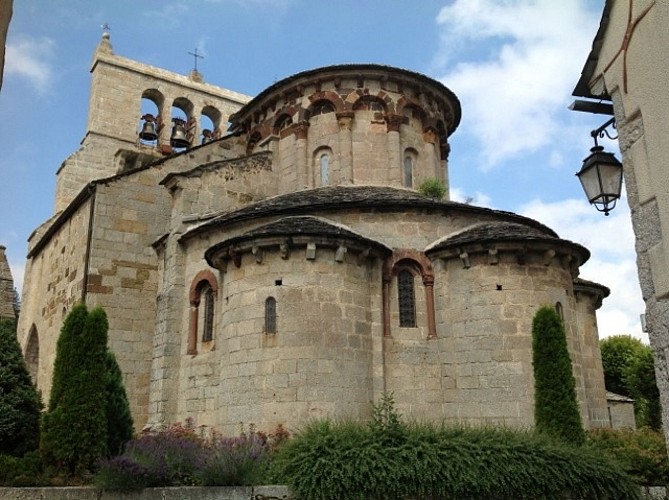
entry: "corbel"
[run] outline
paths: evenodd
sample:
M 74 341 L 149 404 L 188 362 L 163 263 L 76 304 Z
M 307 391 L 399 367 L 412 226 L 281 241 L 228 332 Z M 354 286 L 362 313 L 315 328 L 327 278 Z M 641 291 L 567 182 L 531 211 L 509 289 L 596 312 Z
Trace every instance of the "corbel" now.
M 545 251 L 543 255 L 542 262 L 544 266 L 549 266 L 556 254 L 555 250 L 553 249 L 549 249 Z
M 348 248 L 343 245 L 339 245 L 335 253 L 335 261 L 340 263 L 344 261 L 344 258 Z
M 499 258 L 498 249 L 496 248 L 491 248 L 489 249 L 488 250 L 488 264 L 491 265 L 497 265 L 499 262 Z
M 462 262 L 463 266 L 463 268 L 467 269 L 471 267 L 470 259 L 468 253 L 466 252 L 459 252 L 459 257 Z
M 312 243 L 307 243 L 306 250 L 306 259 L 309 260 L 315 260 L 316 258 L 316 243 L 310 242 Z
M 287 260 L 290 256 L 290 247 L 289 242 L 290 241 L 286 240 L 284 242 L 280 243 L 279 248 L 281 257 L 283 260 Z
M 256 263 L 260 264 L 263 260 L 263 249 L 256 245 L 252 245 L 252 253 L 255 257 Z

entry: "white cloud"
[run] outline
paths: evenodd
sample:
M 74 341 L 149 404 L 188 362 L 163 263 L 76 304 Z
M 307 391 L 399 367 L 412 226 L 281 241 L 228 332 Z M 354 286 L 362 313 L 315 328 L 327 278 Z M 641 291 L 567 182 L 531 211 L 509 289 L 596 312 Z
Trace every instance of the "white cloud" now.
M 471 205 L 484 207 L 493 208 L 491 197 L 484 193 L 477 191 L 473 194 L 467 194 L 460 188 L 455 187 L 450 189 L 449 194 L 451 202 L 452 201 L 471 204 Z
M 440 51 L 434 60 L 443 67 L 457 53 L 460 60 L 453 69 L 440 71 L 443 75 L 440 79 L 460 97 L 463 108 L 463 130 L 480 141 L 483 166 L 487 168 L 502 160 L 549 145 L 558 131 L 564 136 L 564 125 L 557 122 L 556 113 L 565 111 L 571 91 L 585 61 L 599 18 L 599 12 L 587 12 L 583 0 L 565 0 L 558 2 L 551 0 L 456 0 L 440 11 L 437 21 L 442 30 Z
M 26 79 L 40 93 L 46 93 L 49 89 L 52 82 L 53 71 L 52 67 L 53 51 L 55 45 L 54 41 L 48 38 L 36 38 L 22 35 L 13 38 L 6 44 L 5 67 L 5 76 L 16 76 Z
M 591 250 L 591 258 L 581 269 L 580 278 L 599 283 L 610 288 L 611 293 L 597 313 L 600 338 L 622 334 L 630 334 L 648 343 L 648 336 L 641 331 L 640 316 L 645 310 L 639 286 L 634 248 L 634 238 L 629 211 L 626 200 L 621 200 L 617 208 L 607 217 L 597 211 L 585 201 L 569 199 L 553 203 L 545 203 L 539 200 L 535 200 L 519 208 L 518 213 L 540 221 L 553 229 L 563 238 L 580 244 Z

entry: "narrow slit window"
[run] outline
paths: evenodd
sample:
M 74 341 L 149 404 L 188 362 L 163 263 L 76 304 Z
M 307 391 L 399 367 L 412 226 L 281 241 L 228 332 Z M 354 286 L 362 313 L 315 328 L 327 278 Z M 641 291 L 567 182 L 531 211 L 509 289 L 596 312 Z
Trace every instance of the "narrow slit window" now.
M 414 282 L 414 276 L 409 270 L 402 270 L 397 274 L 399 310 L 399 317 L 400 327 L 416 327 L 415 297 Z
M 407 156 L 404 158 L 403 179 L 403 185 L 410 188 L 413 187 L 413 159 L 411 156 Z
M 329 185 L 329 172 L 330 174 L 329 163 L 330 159 L 328 153 L 324 153 L 320 156 L 319 161 L 320 165 L 321 183 L 322 186 L 326 186 Z
M 276 299 L 273 297 L 268 297 L 265 302 L 265 334 L 276 334 L 277 330 L 276 307 Z
M 204 292 L 204 321 L 202 339 L 203 342 L 208 342 L 213 340 L 214 307 L 214 291 L 209 285 Z

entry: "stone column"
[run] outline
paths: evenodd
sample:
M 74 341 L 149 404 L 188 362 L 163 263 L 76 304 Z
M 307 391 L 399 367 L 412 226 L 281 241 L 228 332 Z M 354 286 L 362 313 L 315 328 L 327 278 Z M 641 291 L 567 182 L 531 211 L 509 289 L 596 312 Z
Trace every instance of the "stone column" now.
M 197 354 L 197 340 L 199 304 L 191 304 L 189 316 L 189 328 L 187 348 L 187 354 Z
M 389 163 L 389 168 L 388 175 L 390 183 L 397 183 L 402 184 L 402 172 L 403 162 L 401 153 L 400 132 L 400 127 L 404 118 L 402 115 L 387 114 L 385 118 L 387 125 L 387 143 Z
M 309 188 L 313 187 L 313 171 L 309 167 L 307 146 L 307 142 L 309 122 L 305 121 L 302 121 L 294 125 L 294 130 L 296 138 L 296 160 L 297 178 L 298 186 L 303 189 Z
M 382 300 L 383 328 L 383 337 L 391 337 L 390 320 L 390 280 L 393 278 L 390 276 L 384 276 L 383 279 Z
M 425 275 L 423 278 L 423 282 L 425 289 L 425 295 L 427 310 L 428 334 L 428 339 L 437 339 L 436 328 L 435 314 L 434 293 L 433 287 L 434 285 L 434 276 Z
M 441 168 L 443 173 L 443 180 L 446 187 L 446 192 L 445 199 L 450 200 L 449 174 L 448 165 L 448 157 L 450 153 L 450 146 L 445 137 L 440 143 L 441 164 Z
M 353 184 L 352 129 L 351 131 L 354 114 L 352 111 L 344 111 L 336 114 L 339 127 L 339 182 L 336 184 Z
M 178 235 L 167 240 L 164 250 L 165 256 L 164 274 L 157 299 L 156 316 L 156 324 L 153 341 L 149 398 L 148 425 L 164 424 L 171 422 L 176 416 L 180 375 L 180 359 L 182 332 L 181 327 L 181 311 L 183 311 L 183 277 L 179 271 L 183 266 L 183 256 L 177 242 Z
M 424 172 L 429 173 L 431 170 L 435 179 L 440 179 L 441 177 L 439 172 L 440 170 L 439 160 L 437 152 L 438 139 L 434 129 L 428 129 L 423 132 L 425 159 L 426 168 Z M 426 179 L 423 175 L 421 180 Z

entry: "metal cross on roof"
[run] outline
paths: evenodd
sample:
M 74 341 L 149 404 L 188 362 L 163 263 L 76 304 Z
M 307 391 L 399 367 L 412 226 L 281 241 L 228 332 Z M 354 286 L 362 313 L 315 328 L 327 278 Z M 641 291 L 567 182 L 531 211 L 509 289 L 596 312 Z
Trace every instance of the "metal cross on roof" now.
M 101 25 L 101 29 L 103 30 L 103 34 L 109 34 L 109 32 L 111 29 L 111 28 L 108 23 L 107 24 L 106 22 Z
M 199 54 L 198 53 L 198 49 L 196 48 L 195 47 L 194 52 L 190 52 L 190 51 L 187 53 L 193 56 L 194 56 L 194 71 L 197 72 L 197 58 L 204 59 L 204 56 Z

